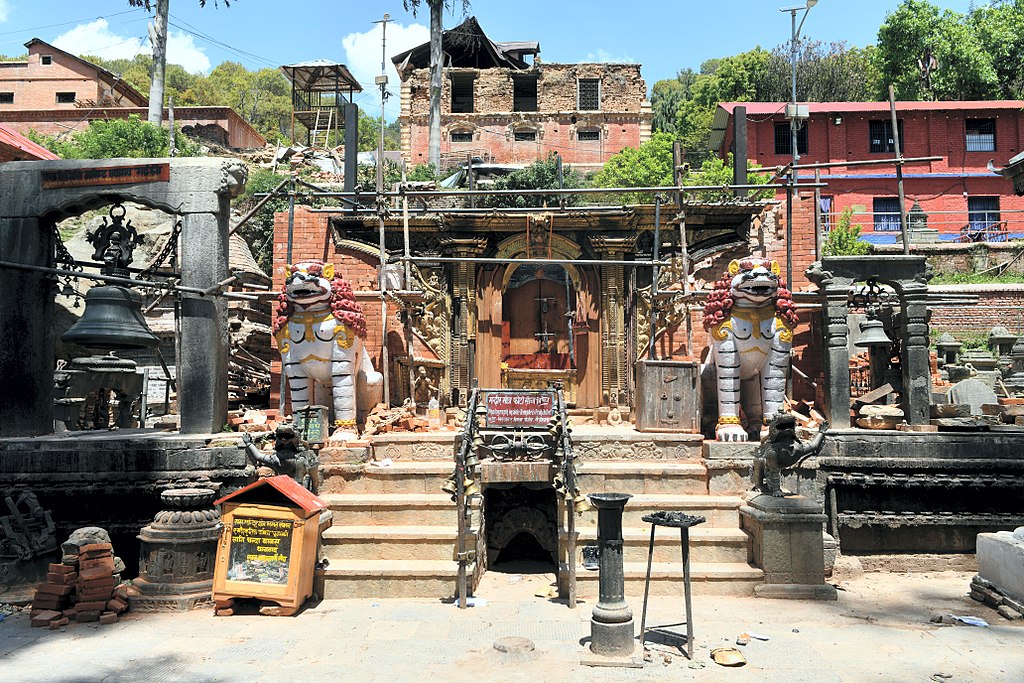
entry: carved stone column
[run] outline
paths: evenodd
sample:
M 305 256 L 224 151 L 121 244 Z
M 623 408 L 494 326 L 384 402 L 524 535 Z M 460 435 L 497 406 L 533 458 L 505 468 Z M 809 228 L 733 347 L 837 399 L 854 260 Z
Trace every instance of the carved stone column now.
M 602 291 L 601 310 L 602 374 L 602 391 L 604 400 L 617 405 L 620 395 L 627 391 L 627 375 L 631 366 L 626 349 L 625 292 L 625 278 L 624 267 L 620 265 L 600 266 Z M 622 260 L 627 252 L 632 253 L 636 246 L 637 235 L 622 237 L 609 237 L 601 235 L 590 236 L 591 246 L 606 260 Z
M 458 391 L 458 404 L 464 406 L 472 384 L 477 324 L 476 295 L 476 280 L 477 264 L 469 262 L 453 263 L 451 269 L 453 310 L 452 319 L 451 350 L 449 356 L 449 375 L 451 387 Z M 441 240 L 442 247 L 447 255 L 458 257 L 473 257 L 482 254 L 487 247 L 488 242 L 487 238 L 460 238 L 446 237 Z
M 848 344 L 849 330 L 847 319 L 848 292 L 854 280 L 849 278 L 837 277 L 832 273 L 821 268 L 821 262 L 815 262 L 806 272 L 809 279 L 821 287 L 825 335 L 823 340 L 824 348 L 824 367 L 827 396 L 826 414 L 833 428 L 851 428 L 849 405 L 851 389 L 850 385 Z
M 931 400 L 928 311 L 927 306 L 927 286 L 922 283 L 909 283 L 903 282 L 903 312 L 904 318 L 903 335 L 901 341 L 903 361 L 902 367 L 904 394 L 903 401 L 906 421 L 912 425 L 929 425 Z

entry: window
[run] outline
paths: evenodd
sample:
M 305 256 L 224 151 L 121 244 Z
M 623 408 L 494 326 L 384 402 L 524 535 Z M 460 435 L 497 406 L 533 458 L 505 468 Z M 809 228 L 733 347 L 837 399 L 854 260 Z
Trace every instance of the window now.
M 821 196 L 819 204 L 819 210 L 821 217 L 821 222 L 822 232 L 826 235 L 831 231 L 833 219 L 834 196 Z
M 991 152 L 996 150 L 995 127 L 995 119 L 967 119 L 965 122 L 966 134 L 966 151 L 971 152 Z
M 14 104 L 14 92 L 0 92 L 0 104 Z
M 578 79 L 578 109 L 582 111 L 599 111 L 601 107 L 600 79 Z
M 451 74 L 451 113 L 472 113 L 474 110 L 474 76 L 471 74 Z
M 472 132 L 464 131 L 454 131 L 450 133 L 450 142 L 455 143 L 469 143 L 473 142 L 474 136 Z
M 581 130 L 577 132 L 577 140 L 580 142 L 596 142 L 601 140 L 601 130 Z
M 48 66 L 52 64 L 52 55 L 41 55 L 40 60 L 40 65 Z
M 1000 222 L 999 197 L 968 197 L 968 219 L 971 231 L 977 231 L 986 230 L 996 226 Z
M 538 78 L 534 75 L 513 75 L 512 79 L 513 83 L 513 111 L 534 112 L 538 110 Z
M 877 197 L 873 199 L 873 223 L 875 232 L 887 232 L 900 231 L 900 210 L 899 199 L 896 197 Z
M 535 142 L 537 138 L 537 133 L 534 131 L 525 130 L 521 131 L 514 131 L 514 141 L 519 142 Z
M 792 141 L 790 125 L 788 121 L 775 123 L 774 134 L 775 154 L 788 156 L 792 154 Z M 803 155 L 808 153 L 808 138 L 807 125 L 802 125 L 797 132 L 797 148 L 798 154 Z
M 891 121 L 887 120 L 881 121 L 869 121 L 869 131 L 870 153 L 895 152 L 895 147 L 893 138 Z M 903 120 L 898 120 L 897 125 L 897 129 L 900 139 L 900 148 L 901 154 L 905 149 L 905 142 Z
M 57 92 L 56 95 L 56 103 L 61 104 L 74 104 L 76 101 L 76 93 L 72 92 Z

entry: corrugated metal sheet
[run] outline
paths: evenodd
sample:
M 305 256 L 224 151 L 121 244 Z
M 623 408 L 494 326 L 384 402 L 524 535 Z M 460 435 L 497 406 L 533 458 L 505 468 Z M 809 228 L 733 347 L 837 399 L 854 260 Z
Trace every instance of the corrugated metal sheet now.
M 59 160 L 59 156 L 16 132 L 0 124 L 0 147 L 7 148 L 7 153 L 0 152 L 0 158 L 8 156 L 16 157 L 20 160 L 27 156 L 29 160 Z

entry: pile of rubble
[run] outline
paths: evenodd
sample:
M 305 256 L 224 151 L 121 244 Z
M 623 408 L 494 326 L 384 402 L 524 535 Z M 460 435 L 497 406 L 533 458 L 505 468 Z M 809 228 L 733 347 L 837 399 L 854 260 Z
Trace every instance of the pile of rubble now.
M 120 615 L 129 608 L 128 598 L 132 588 L 119 580 L 124 567 L 123 563 L 114 553 L 106 531 L 93 527 L 76 530 L 62 547 L 64 551 L 62 562 L 50 564 L 46 582 L 38 586 L 32 603 L 30 615 L 32 627 L 47 627 L 55 629 L 65 626 L 73 620 L 79 623 L 86 622 L 115 623 Z
M 235 431 L 249 433 L 274 432 L 282 422 L 279 410 L 275 409 L 260 410 L 256 409 L 241 409 L 228 412 L 228 426 Z
M 449 429 L 440 416 L 432 420 L 423 416 L 418 416 L 410 403 L 407 402 L 401 406 L 393 408 L 389 408 L 383 403 L 377 405 L 367 417 L 363 434 L 364 438 L 375 434 L 393 432 L 422 432 L 444 430 Z

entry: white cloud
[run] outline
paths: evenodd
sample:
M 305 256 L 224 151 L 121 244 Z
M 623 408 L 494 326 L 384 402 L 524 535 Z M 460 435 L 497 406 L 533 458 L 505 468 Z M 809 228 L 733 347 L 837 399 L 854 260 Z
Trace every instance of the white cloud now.
M 636 63 L 636 60 L 627 54 L 615 55 L 603 49 L 598 49 L 596 53 L 588 53 L 584 60 L 586 62 L 630 64 Z
M 57 37 L 53 42 L 55 46 L 75 55 L 92 55 L 107 59 L 131 59 L 139 53 L 151 54 L 152 51 L 147 38 L 119 35 L 110 30 L 107 20 L 101 18 L 91 22 L 79 25 Z M 191 73 L 208 72 L 211 66 L 211 62 L 200 47 L 196 46 L 192 36 L 182 33 L 172 31 L 168 37 L 168 62 L 178 64 Z
M 382 26 L 378 24 L 365 33 L 350 33 L 341 40 L 345 51 L 345 63 L 365 90 L 372 90 L 374 86 L 374 78 L 380 74 L 382 51 Z M 391 63 L 391 57 L 400 53 L 429 41 L 429 30 L 426 26 L 414 23 L 407 26 L 395 23 L 389 23 L 386 32 L 387 46 L 386 72 L 389 78 L 389 89 L 397 94 L 397 75 Z
M 7 20 L 11 9 L 10 3 L 6 0 L 0 0 L 0 22 L 3 22 Z

